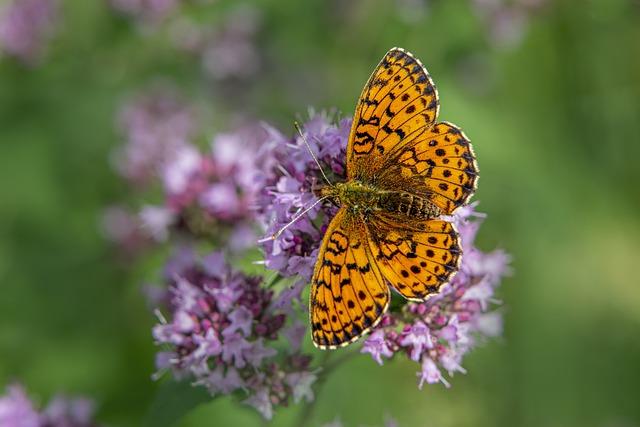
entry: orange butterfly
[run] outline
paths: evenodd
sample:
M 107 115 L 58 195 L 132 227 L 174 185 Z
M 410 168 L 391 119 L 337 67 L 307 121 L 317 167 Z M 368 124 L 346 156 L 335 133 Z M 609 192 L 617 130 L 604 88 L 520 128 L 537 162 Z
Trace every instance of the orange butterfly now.
M 399 48 L 393 48 L 384 57 L 364 87 L 355 111 L 347 149 L 347 182 L 321 188 L 319 193 L 341 207 L 326 231 L 314 269 L 310 299 L 310 318 L 314 345 L 322 349 L 333 349 L 353 342 L 377 325 L 390 302 L 390 286 L 411 301 L 423 301 L 439 291 L 457 272 L 461 255 L 458 233 L 452 224 L 440 218 L 467 202 L 476 189 L 478 170 L 471 144 L 459 128 L 447 122 L 436 123 L 439 107 L 437 90 L 424 66 L 409 53 Z

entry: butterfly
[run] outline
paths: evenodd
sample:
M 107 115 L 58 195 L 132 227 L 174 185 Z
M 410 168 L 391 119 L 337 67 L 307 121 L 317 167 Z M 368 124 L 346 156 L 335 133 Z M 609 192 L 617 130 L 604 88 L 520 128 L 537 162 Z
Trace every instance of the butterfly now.
M 391 288 L 410 301 L 424 301 L 436 294 L 451 280 L 458 270 L 461 257 L 461 247 L 458 233 L 452 223 L 442 218 L 468 202 L 476 188 L 478 169 L 470 141 L 458 127 L 448 122 L 438 122 L 439 103 L 437 90 L 426 69 L 412 54 L 400 48 L 393 48 L 383 57 L 366 84 L 357 103 L 346 151 L 347 182 L 322 187 L 318 193 L 341 207 L 326 229 L 313 272 L 310 299 L 310 318 L 313 342 L 319 349 L 334 349 L 353 343 L 377 325 L 388 308 Z

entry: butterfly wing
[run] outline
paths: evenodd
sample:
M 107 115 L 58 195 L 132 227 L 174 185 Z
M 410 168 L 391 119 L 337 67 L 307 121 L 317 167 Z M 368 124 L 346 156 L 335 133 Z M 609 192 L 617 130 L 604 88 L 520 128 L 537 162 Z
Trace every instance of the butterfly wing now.
M 388 306 L 390 297 L 388 288 L 376 263 L 372 261 L 367 233 L 363 222 L 343 207 L 332 220 L 325 234 L 321 245 L 312 280 L 310 303 L 310 317 L 312 328 L 312 336 L 314 344 L 321 349 L 332 349 L 346 345 L 356 340 L 376 325 Z
M 422 132 L 417 138 L 402 146 L 386 159 L 379 176 L 380 182 L 394 182 L 406 191 L 425 198 L 440 208 L 444 214 L 451 214 L 457 207 L 466 204 L 475 191 L 479 172 L 472 147 L 469 140 L 459 128 L 452 124 L 445 122 L 440 122 Z
M 438 219 L 420 220 L 408 220 L 393 214 L 384 213 L 371 218 L 368 224 L 370 249 L 382 274 L 389 284 L 408 300 L 423 301 L 431 295 L 439 292 L 442 286 L 450 281 L 458 270 L 461 254 L 458 232 L 452 223 Z
M 466 203 L 475 191 L 478 172 L 475 156 L 468 138 L 454 125 L 445 122 L 436 124 L 439 108 L 438 93 L 428 73 L 418 59 L 401 49 L 395 48 L 389 51 L 374 71 L 364 88 L 355 112 L 347 152 L 347 178 L 365 181 L 384 189 L 406 191 L 429 200 L 445 214 L 451 213 L 458 207 Z
M 424 66 L 409 53 L 399 48 L 393 48 L 384 57 L 376 68 L 362 91 L 354 116 L 347 151 L 347 171 L 349 179 L 371 180 L 383 165 L 386 158 L 400 145 L 405 144 L 417 137 L 424 129 L 432 126 L 437 118 L 439 107 L 437 90 Z

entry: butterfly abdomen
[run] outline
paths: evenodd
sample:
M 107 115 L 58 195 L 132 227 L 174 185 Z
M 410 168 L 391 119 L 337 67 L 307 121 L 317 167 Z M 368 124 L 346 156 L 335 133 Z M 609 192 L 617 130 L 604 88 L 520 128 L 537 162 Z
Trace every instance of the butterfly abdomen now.
M 411 218 L 424 219 L 437 217 L 441 214 L 440 209 L 426 199 L 406 192 L 385 192 L 380 194 L 379 203 L 379 209 L 383 210 L 390 213 L 397 213 L 405 215 Z

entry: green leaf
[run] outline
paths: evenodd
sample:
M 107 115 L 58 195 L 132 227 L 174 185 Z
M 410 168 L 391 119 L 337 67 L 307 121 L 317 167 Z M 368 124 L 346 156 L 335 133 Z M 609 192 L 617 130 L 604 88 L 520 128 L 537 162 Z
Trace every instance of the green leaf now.
M 204 387 L 193 386 L 190 382 L 186 381 L 179 382 L 173 381 L 165 381 L 158 389 L 155 397 L 150 407 L 145 420 L 144 426 L 151 427 L 171 427 L 175 425 L 177 421 L 200 404 L 213 400 L 213 397 L 208 393 Z

